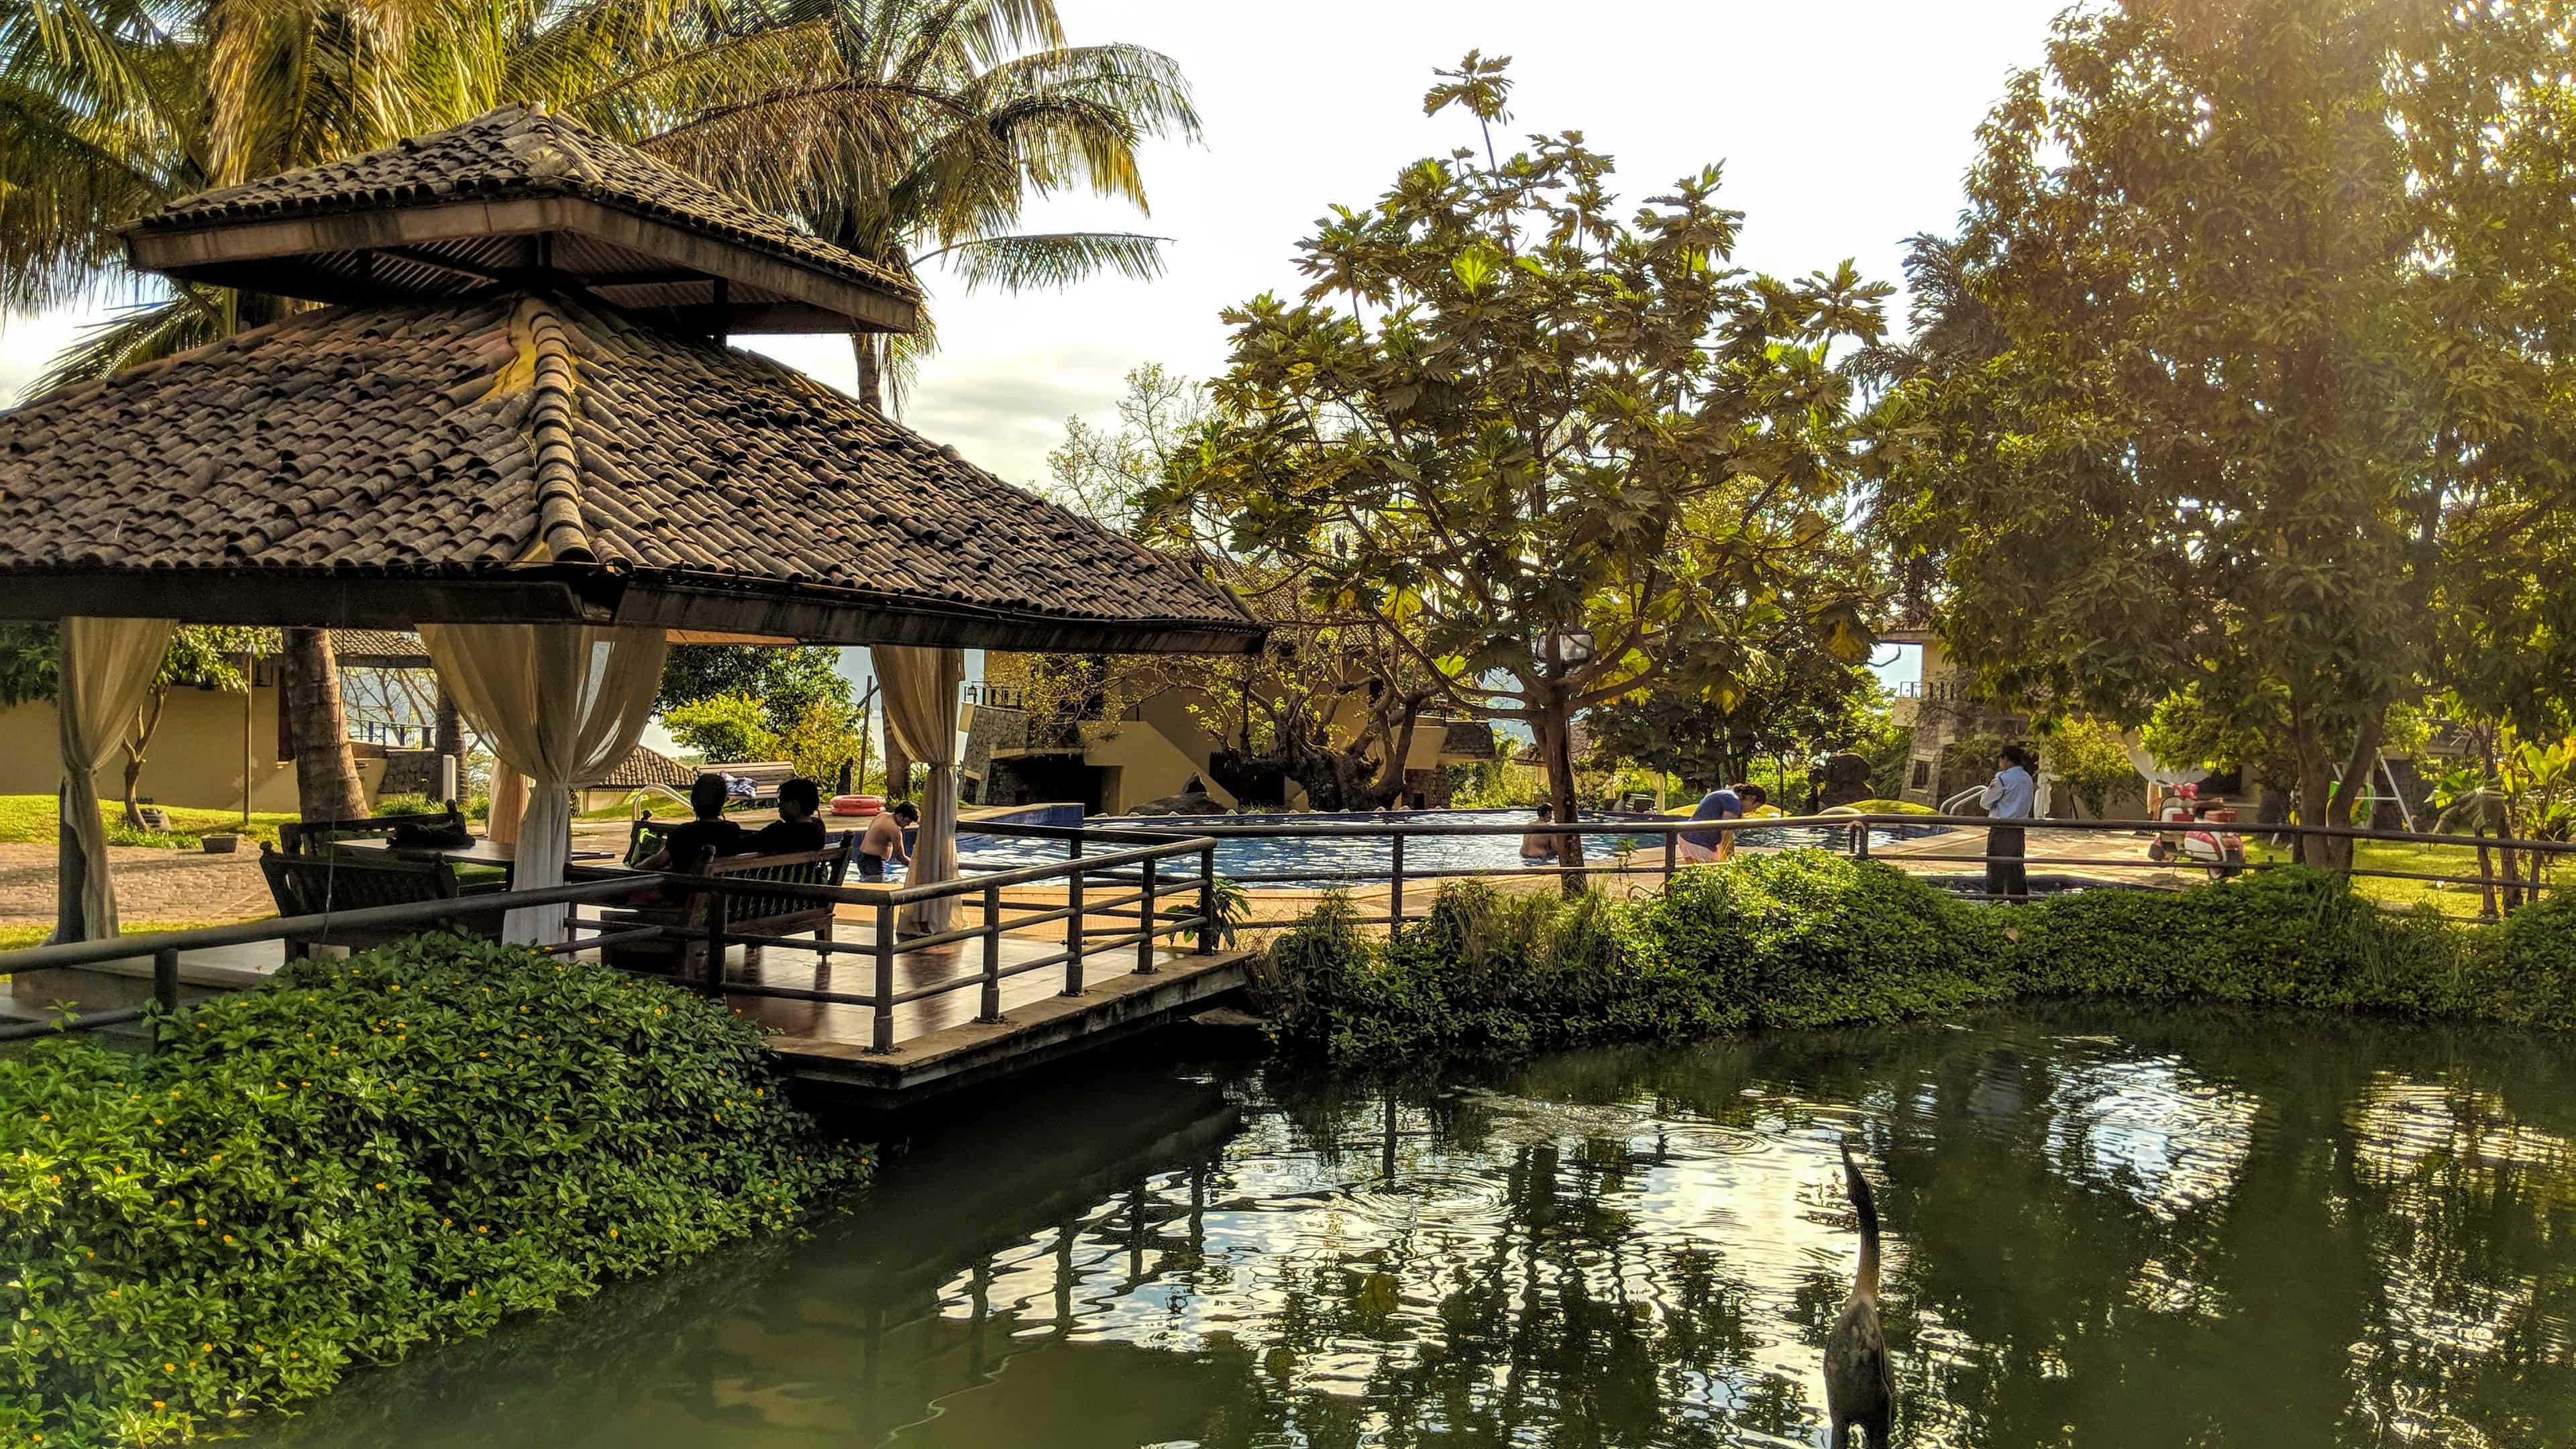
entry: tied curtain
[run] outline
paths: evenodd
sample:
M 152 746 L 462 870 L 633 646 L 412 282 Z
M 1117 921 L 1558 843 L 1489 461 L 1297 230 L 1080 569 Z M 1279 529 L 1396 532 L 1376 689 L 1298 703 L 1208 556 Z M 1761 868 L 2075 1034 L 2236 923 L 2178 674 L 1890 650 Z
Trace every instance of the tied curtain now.
M 110 940 L 120 932 L 94 773 L 120 749 L 162 666 L 176 621 L 161 619 L 71 617 L 61 621 L 57 705 L 62 781 L 59 793 L 63 885 L 77 876 L 77 890 L 65 890 L 59 904 L 56 940 Z
M 964 665 L 962 650 L 878 645 L 871 649 L 872 665 L 885 701 L 885 723 L 904 753 L 927 766 L 928 780 L 920 807 L 920 827 L 908 882 L 916 885 L 957 879 L 955 842 L 958 808 L 956 732 Z M 945 897 L 904 907 L 900 926 L 909 931 L 934 932 L 949 929 L 956 899 Z
M 494 825 L 501 824 L 505 771 L 527 777 L 524 809 L 518 820 L 512 890 L 535 890 L 562 884 L 569 858 L 570 792 L 579 781 L 597 779 L 632 752 L 651 713 L 668 647 L 662 630 L 569 625 L 423 625 L 419 631 L 439 677 L 471 726 L 494 750 L 496 761 Z M 504 921 L 504 940 L 517 944 L 546 944 L 563 938 L 565 905 L 512 909 Z

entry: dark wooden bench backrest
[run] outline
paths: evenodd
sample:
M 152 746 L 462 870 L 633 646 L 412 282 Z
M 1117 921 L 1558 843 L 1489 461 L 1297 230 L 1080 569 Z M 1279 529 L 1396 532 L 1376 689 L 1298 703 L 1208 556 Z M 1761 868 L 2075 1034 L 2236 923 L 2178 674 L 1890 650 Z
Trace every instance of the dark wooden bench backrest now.
M 263 845 L 260 861 L 280 914 L 288 917 L 455 898 L 460 894 L 451 868 L 443 861 L 410 862 L 406 861 L 367 862 L 277 852 Z
M 828 838 L 823 850 L 786 854 L 715 857 L 699 874 L 725 883 L 726 913 L 728 924 L 743 924 L 764 919 L 829 909 L 829 904 L 799 897 L 738 889 L 743 883 L 760 882 L 836 886 L 844 885 L 859 839 L 854 832 Z M 692 911 L 692 919 L 703 919 L 703 911 Z

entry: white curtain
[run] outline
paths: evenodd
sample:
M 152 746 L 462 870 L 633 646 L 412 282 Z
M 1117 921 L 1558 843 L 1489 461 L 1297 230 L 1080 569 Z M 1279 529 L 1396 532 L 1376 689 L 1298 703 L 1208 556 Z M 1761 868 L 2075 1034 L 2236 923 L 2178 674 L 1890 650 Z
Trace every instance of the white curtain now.
M 871 650 L 873 668 L 886 704 L 885 721 L 895 741 L 910 758 L 926 765 L 928 782 L 920 806 L 920 827 L 908 881 L 917 885 L 957 879 L 955 848 L 958 801 L 956 731 L 964 667 L 962 650 L 878 645 Z M 906 906 L 901 924 L 906 931 L 929 932 L 948 930 L 954 907 L 953 896 Z
M 527 776 L 529 784 L 518 831 L 512 886 L 519 891 L 562 884 L 569 852 L 570 792 L 577 780 L 596 779 L 631 752 L 649 719 L 668 648 L 662 630 L 555 625 L 422 625 L 419 631 L 438 674 L 474 731 L 492 745 L 497 768 Z M 513 910 L 505 920 L 505 940 L 537 945 L 561 939 L 566 910 L 558 906 Z M 495 800 L 504 798 L 496 780 Z
M 120 932 L 94 775 L 120 748 L 163 662 L 176 622 L 164 619 L 76 617 L 61 621 L 57 706 L 63 784 L 59 793 L 61 827 L 80 860 L 78 915 L 83 940 L 111 939 Z M 68 911 L 57 918 L 68 926 Z

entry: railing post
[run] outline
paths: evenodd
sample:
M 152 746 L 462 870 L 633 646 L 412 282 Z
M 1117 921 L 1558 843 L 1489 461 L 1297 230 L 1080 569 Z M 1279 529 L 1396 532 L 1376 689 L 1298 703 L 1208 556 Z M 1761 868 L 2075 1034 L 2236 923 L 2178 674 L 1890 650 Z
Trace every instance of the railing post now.
M 1137 942 L 1135 974 L 1150 974 L 1154 972 L 1155 928 L 1158 911 L 1157 900 L 1157 874 L 1160 861 L 1158 857 L 1148 857 L 1142 864 L 1142 891 L 1139 906 L 1139 937 Z
M 1868 860 L 1870 856 L 1869 825 L 1865 821 L 1854 824 L 1851 828 L 1852 850 L 1853 857 L 1858 860 Z
M 1002 921 L 1001 887 L 987 884 L 983 893 L 985 920 L 982 942 L 983 952 L 983 975 L 979 1020 L 989 1024 L 1001 1021 L 1000 984 Z
M 1663 876 L 1668 886 L 1677 871 L 1679 862 L 1678 854 L 1680 834 L 1676 831 L 1665 831 L 1663 838 Z
M 1405 873 L 1406 835 L 1399 825 L 1391 836 L 1391 872 L 1389 929 L 1391 939 L 1405 921 Z
M 881 898 L 877 904 L 874 941 L 875 976 L 871 1051 L 889 1054 L 894 1048 L 893 1000 L 897 926 L 895 907 L 889 898 Z
M 1216 948 L 1217 891 L 1216 886 L 1216 848 L 1212 843 L 1200 850 L 1200 925 L 1196 954 L 1211 954 Z
M 179 1004 L 178 951 L 172 947 L 155 951 L 153 961 L 153 998 L 158 1012 L 163 1018 L 175 1013 Z M 160 1036 L 157 1030 L 154 1035 L 155 1046 L 157 1051 Z
M 1081 863 L 1082 842 L 1078 836 L 1070 842 L 1071 852 L 1068 858 L 1072 868 L 1068 876 L 1068 913 L 1065 939 L 1067 951 L 1063 996 L 1080 996 L 1084 988 L 1083 948 L 1084 928 L 1084 882 Z
M 722 994 L 728 908 L 728 897 L 721 888 L 710 891 L 707 921 L 704 933 L 705 948 L 707 957 L 702 986 L 707 993 L 720 998 Z

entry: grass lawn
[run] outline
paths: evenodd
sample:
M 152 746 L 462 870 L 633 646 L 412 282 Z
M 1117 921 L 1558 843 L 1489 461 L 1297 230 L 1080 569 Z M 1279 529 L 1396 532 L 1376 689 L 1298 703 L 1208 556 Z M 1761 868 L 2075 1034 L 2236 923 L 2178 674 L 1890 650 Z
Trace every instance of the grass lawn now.
M 168 842 L 180 848 L 195 848 L 199 835 L 237 830 L 253 841 L 276 841 L 278 825 L 297 819 L 292 813 L 254 813 L 249 828 L 243 829 L 239 810 L 162 807 L 173 828 Z M 0 843 L 54 843 L 58 833 L 56 797 L 47 795 L 0 795 Z M 122 830 L 123 811 L 121 801 L 102 801 L 101 818 L 115 833 Z M 148 843 L 131 837 L 118 843 Z
M 18 950 L 41 945 L 52 928 L 47 924 L 22 924 L 18 925 L 0 925 L 0 951 Z M 120 927 L 120 935 L 127 936 L 236 924 L 232 921 L 124 921 Z M 7 979 L 6 973 L 0 973 L 0 982 Z
M 2383 841 L 2358 841 L 2355 860 L 2356 868 L 2475 878 L 2479 873 L 2475 847 Z M 2484 897 L 2477 884 L 2439 884 L 2429 881 L 2358 876 L 2355 884 L 2361 895 L 2400 910 L 2427 903 L 2446 915 L 2475 919 L 2481 912 Z M 2246 842 L 2249 861 L 2287 862 L 2291 857 L 2288 847 L 2275 847 L 2249 833 Z M 2553 890 L 2566 888 L 2575 879 L 2563 856 L 2544 875 Z M 2529 870 L 2528 857 L 2518 857 L 2517 865 L 2527 880 Z M 2491 860 L 2500 873 L 2501 860 L 2491 854 Z

